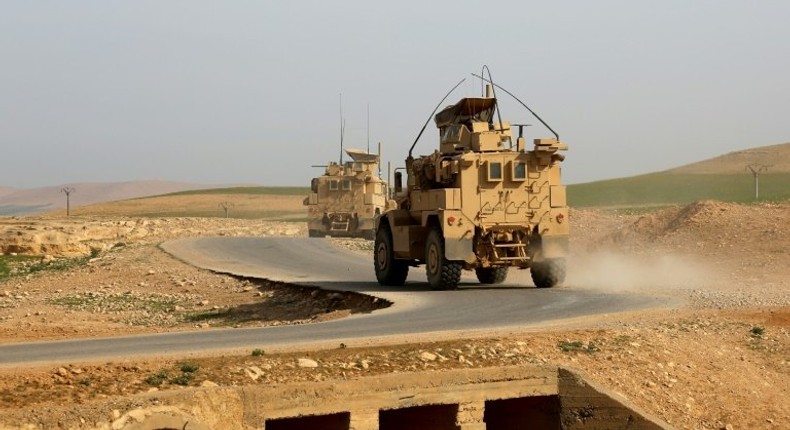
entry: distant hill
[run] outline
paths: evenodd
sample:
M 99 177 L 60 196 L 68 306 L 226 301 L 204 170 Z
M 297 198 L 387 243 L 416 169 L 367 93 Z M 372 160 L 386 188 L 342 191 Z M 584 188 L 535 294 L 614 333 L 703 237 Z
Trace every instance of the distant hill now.
M 744 203 L 755 202 L 754 176 L 745 168 L 751 164 L 768 166 L 767 170 L 759 175 L 759 201 L 769 201 L 790 200 L 790 143 L 741 150 L 665 171 L 630 177 L 578 184 L 568 186 L 568 201 L 571 206 L 584 207 L 640 207 L 681 205 L 700 200 L 715 200 Z
M 776 145 L 758 147 L 744 150 L 731 152 L 717 157 L 668 170 L 666 173 L 714 174 L 744 173 L 747 165 L 754 164 L 768 166 L 767 172 L 780 173 L 790 173 L 790 142 Z
M 114 201 L 82 206 L 72 209 L 71 214 L 75 216 L 120 216 L 143 217 L 221 217 L 296 221 L 305 219 L 308 211 L 302 202 L 309 192 L 309 187 L 259 187 L 214 188 L 184 191 L 147 197 Z M 56 214 L 63 214 L 62 208 Z
M 66 207 L 66 195 L 61 191 L 65 186 L 75 189 L 70 195 L 70 204 L 72 208 L 97 203 L 151 196 L 192 190 L 228 187 L 228 185 L 211 185 L 166 181 L 150 180 L 146 181 L 114 182 L 108 183 L 75 183 L 28 189 L 16 189 L 4 187 L 0 187 L 0 215 L 27 215 Z

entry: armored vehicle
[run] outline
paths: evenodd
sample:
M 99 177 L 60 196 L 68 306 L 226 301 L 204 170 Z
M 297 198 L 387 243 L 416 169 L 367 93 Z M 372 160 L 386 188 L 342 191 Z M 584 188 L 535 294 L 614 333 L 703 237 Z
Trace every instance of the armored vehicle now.
M 304 202 L 308 209 L 308 233 L 310 237 L 334 236 L 339 237 L 362 237 L 373 240 L 374 236 L 374 217 L 382 213 L 386 207 L 388 190 L 386 182 L 382 181 L 377 173 L 380 160 L 379 154 L 372 154 L 362 150 L 346 149 L 345 151 L 353 160 L 343 163 L 330 162 L 326 167 L 324 175 L 311 179 L 311 192 Z
M 402 186 L 402 172 L 396 169 L 394 181 L 396 208 L 377 218 L 374 251 L 374 266 L 378 282 L 383 285 L 403 285 L 410 267 L 425 264 L 429 285 L 436 290 L 456 289 L 463 269 L 473 270 L 482 284 L 498 284 L 506 279 L 509 268 L 530 269 L 534 284 L 540 288 L 552 287 L 564 281 L 569 232 L 565 187 L 560 182 L 560 164 L 565 158 L 560 152 L 567 149 L 556 133 L 554 138 L 535 139 L 528 148 L 523 133 L 526 124 L 513 124 L 494 118 L 499 112 L 493 82 L 488 78 L 484 96 L 465 98 L 435 114 L 434 120 L 439 132 L 439 149 L 427 156 L 412 157 L 413 144 L 405 163 L 408 180 L 406 188 Z M 549 129 L 554 131 L 523 103 L 512 96 Z M 513 139 L 513 127 L 518 128 L 518 137 Z

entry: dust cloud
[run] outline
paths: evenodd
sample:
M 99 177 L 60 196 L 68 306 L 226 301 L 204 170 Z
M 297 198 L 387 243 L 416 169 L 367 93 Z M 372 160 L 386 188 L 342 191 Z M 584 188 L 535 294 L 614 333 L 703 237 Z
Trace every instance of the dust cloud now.
M 700 288 L 712 284 L 714 277 L 713 271 L 699 262 L 695 262 L 692 258 L 669 255 L 630 255 L 620 251 L 608 250 L 598 250 L 586 253 L 576 253 L 569 256 L 567 277 L 565 285 L 580 288 L 622 292 L 632 291 L 661 290 Z

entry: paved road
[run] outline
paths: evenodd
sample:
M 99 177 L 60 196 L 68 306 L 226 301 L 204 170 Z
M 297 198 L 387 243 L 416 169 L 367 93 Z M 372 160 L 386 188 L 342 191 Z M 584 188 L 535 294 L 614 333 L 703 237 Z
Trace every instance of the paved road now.
M 195 266 L 243 276 L 259 277 L 332 289 L 354 291 L 388 299 L 394 303 L 390 308 L 334 321 L 304 325 L 241 329 L 221 329 L 123 337 L 0 345 L 0 365 L 55 361 L 62 362 L 153 355 L 198 353 L 210 350 L 269 348 L 318 342 L 337 344 L 355 339 L 396 335 L 415 335 L 420 333 L 502 328 L 522 328 L 573 317 L 635 310 L 674 305 L 669 297 L 604 293 L 566 286 L 552 289 L 533 288 L 527 271 L 512 271 L 506 284 L 483 288 L 473 277 L 465 276 L 460 289 L 455 291 L 430 291 L 425 281 L 424 271 L 413 269 L 405 286 L 398 288 L 382 287 L 376 284 L 370 256 L 338 249 L 322 239 L 286 238 L 196 238 L 167 242 L 162 247 L 169 253 Z

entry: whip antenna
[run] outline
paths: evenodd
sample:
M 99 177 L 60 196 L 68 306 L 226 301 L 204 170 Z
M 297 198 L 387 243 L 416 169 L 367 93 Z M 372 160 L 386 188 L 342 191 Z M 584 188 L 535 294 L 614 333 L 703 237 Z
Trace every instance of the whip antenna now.
M 433 112 L 429 115 L 428 119 L 423 126 L 414 142 L 409 150 L 409 158 L 411 158 L 413 149 L 433 116 L 438 109 L 450 94 L 459 86 L 465 81 L 465 77 L 455 85 L 444 97 L 437 105 Z
M 509 95 L 524 107 L 549 130 L 550 130 L 557 140 L 560 140 L 557 132 L 553 129 L 537 114 L 524 103 L 513 94 L 506 89 L 488 79 L 487 79 L 480 75 L 472 74 L 474 76 L 492 84 L 495 87 L 500 89 Z

